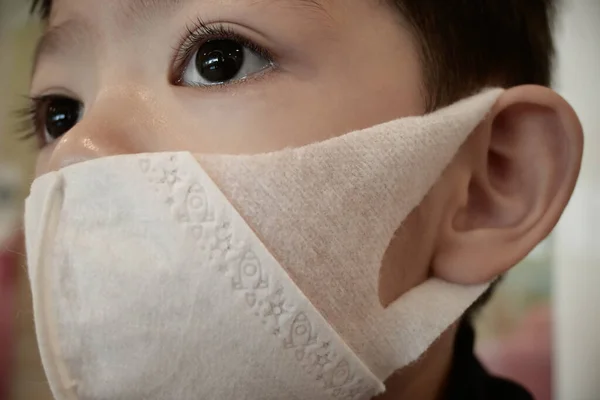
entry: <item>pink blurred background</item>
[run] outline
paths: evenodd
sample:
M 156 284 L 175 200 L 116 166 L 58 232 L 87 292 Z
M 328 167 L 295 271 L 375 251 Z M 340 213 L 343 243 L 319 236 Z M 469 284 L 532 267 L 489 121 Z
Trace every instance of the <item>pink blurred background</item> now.
M 18 239 L 12 238 L 4 243 L 0 243 L 0 400 L 8 399 L 9 391 L 9 386 L 12 376 L 13 355 L 14 343 L 14 334 L 13 325 L 15 310 L 17 269 L 20 257 L 17 255 L 18 251 L 16 246 Z

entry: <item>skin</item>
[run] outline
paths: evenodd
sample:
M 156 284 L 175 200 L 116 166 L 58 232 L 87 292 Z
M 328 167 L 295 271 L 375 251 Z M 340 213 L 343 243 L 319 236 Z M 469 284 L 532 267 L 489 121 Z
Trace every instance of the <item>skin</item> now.
M 35 96 L 58 94 L 74 98 L 85 104 L 81 121 L 60 138 L 44 146 L 37 161 L 37 176 L 80 161 L 116 154 L 182 150 L 207 153 L 258 153 L 307 144 L 393 119 L 425 113 L 422 69 L 415 39 L 398 14 L 375 1 L 356 0 L 303 2 L 296 0 L 182 0 L 176 6 L 153 12 L 147 4 L 135 13 L 132 1 L 57 0 L 47 30 L 52 33 L 38 53 L 30 93 Z M 432 275 L 461 284 L 483 283 L 509 270 L 545 237 L 555 225 L 572 192 L 580 166 L 582 147 L 581 127 L 575 113 L 561 97 L 547 88 L 527 86 L 506 90 L 484 122 L 474 132 L 424 202 L 409 217 L 392 242 L 381 266 L 380 302 L 386 306 Z M 236 83 L 215 87 L 178 87 L 173 58 L 188 27 L 200 18 L 208 24 L 219 22 L 276 54 L 275 67 Z M 436 399 L 441 397 L 452 358 L 452 346 L 456 329 L 453 325 L 420 360 L 389 378 L 388 391 L 381 399 Z

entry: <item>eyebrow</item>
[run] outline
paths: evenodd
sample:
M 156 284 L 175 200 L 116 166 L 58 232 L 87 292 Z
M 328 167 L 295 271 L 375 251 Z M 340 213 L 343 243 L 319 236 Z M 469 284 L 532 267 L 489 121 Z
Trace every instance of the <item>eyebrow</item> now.
M 33 71 L 34 73 L 41 59 L 52 56 L 81 47 L 86 43 L 90 41 L 91 31 L 84 21 L 73 19 L 50 28 L 43 34 L 37 44 L 34 55 Z M 126 21 L 141 19 L 152 19 L 169 12 L 185 3 L 194 0 L 124 0 L 124 11 L 121 17 Z M 250 6 L 273 2 L 285 2 L 302 7 L 326 16 L 330 18 L 329 13 L 322 4 L 323 0 L 254 0 L 248 3 Z M 52 0 L 46 3 L 48 15 L 53 4 Z
M 42 58 L 46 57 L 59 55 L 82 45 L 89 40 L 90 32 L 84 22 L 79 20 L 69 20 L 56 26 L 48 28 L 44 33 L 38 42 L 35 49 L 33 61 L 33 73 L 37 68 L 37 66 Z
M 142 18 L 153 17 L 158 14 L 168 12 L 184 3 L 189 2 L 194 0 L 127 0 L 126 13 L 127 19 L 134 18 Z M 326 12 L 321 0 L 255 0 L 247 2 L 250 6 L 265 3 L 285 2 L 298 5 L 322 12 Z M 234 1 L 241 1 L 239 0 L 231 0 Z

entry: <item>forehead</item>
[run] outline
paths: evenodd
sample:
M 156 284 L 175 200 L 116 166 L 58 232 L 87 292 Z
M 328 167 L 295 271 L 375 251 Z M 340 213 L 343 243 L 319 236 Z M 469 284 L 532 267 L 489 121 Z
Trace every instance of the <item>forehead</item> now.
M 159 15 L 163 12 L 168 12 L 189 4 L 199 7 L 224 8 L 238 8 L 252 6 L 293 6 L 321 12 L 326 11 L 324 3 L 330 0 L 105 0 L 101 2 L 93 0 L 34 0 L 34 7 L 40 7 L 43 16 L 47 18 L 60 17 L 73 12 L 82 13 L 95 7 L 103 9 L 111 9 L 118 12 L 122 19 L 127 20 L 142 16 L 147 17 L 150 13 Z

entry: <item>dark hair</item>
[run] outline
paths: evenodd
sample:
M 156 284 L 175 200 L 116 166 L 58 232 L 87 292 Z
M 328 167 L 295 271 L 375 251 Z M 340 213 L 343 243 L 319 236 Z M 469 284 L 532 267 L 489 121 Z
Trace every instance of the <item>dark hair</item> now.
M 553 29 L 557 0 L 386 0 L 399 11 L 412 29 L 420 47 L 429 110 L 450 104 L 487 86 L 511 87 L 526 84 L 550 86 L 555 52 L 553 37 Z
M 52 0 L 32 0 L 30 11 L 33 14 L 38 13 L 40 17 L 44 20 L 49 19 L 52 4 Z

